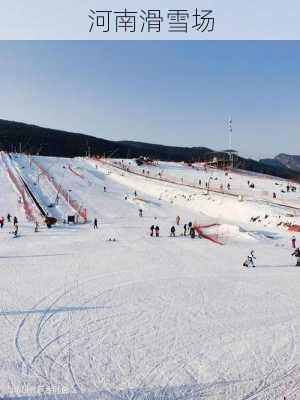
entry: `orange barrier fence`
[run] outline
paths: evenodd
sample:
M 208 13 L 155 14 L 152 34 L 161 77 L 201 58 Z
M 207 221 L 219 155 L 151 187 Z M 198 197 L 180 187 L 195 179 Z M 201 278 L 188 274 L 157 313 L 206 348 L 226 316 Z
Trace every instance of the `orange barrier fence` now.
M 31 221 L 35 221 L 34 213 L 30 203 L 28 202 L 25 189 L 23 184 L 14 173 L 13 171 L 8 164 L 3 153 L 1 151 L 1 155 L 3 163 L 6 169 L 8 175 L 10 179 L 14 185 L 20 196 L 27 220 L 33 222 Z

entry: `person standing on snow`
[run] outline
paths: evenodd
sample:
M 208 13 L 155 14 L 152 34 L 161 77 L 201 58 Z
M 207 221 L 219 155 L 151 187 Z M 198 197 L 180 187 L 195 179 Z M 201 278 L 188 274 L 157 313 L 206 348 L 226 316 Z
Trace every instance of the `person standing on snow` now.
M 98 229 L 98 222 L 97 218 L 94 218 L 94 229 Z
M 11 216 L 8 212 L 7 217 L 7 221 L 10 222 L 11 222 Z
M 296 247 L 296 238 L 293 234 L 292 239 L 292 248 L 295 249 Z
M 153 236 L 155 227 L 154 226 L 153 224 L 150 228 L 150 236 L 154 237 Z
M 193 240 L 195 237 L 195 229 L 192 227 L 190 227 L 189 234 L 190 232 L 190 236 Z
M 156 237 L 159 237 L 159 227 L 160 226 L 156 225 L 155 230 Z
M 176 219 L 176 225 L 179 225 L 180 223 L 180 216 L 177 216 Z
M 103 190 L 104 188 L 104 192 L 106 192 L 106 186 L 104 186 Z
M 300 250 L 299 248 L 295 248 L 297 249 L 292 253 L 293 254 L 291 255 L 296 257 L 296 266 L 300 266 Z
M 14 231 L 13 234 L 14 232 L 14 237 L 17 237 L 18 235 L 18 224 L 16 224 L 18 223 L 14 224 Z
M 175 237 L 175 228 L 176 227 L 172 226 L 170 232 L 170 237 Z
M 3 228 L 4 224 L 4 217 L 1 217 L 0 220 L 0 224 L 1 230 Z
M 16 216 L 15 215 L 13 219 L 13 223 L 15 226 L 18 222 L 18 220 Z
M 35 227 L 34 232 L 37 233 L 38 231 L 39 224 L 38 221 L 35 221 Z
M 255 267 L 254 259 L 255 261 L 256 259 L 256 257 L 254 255 L 254 250 L 251 250 L 250 254 L 247 258 L 243 264 L 243 266 L 248 267 Z
M 184 224 L 184 236 L 186 236 L 187 228 L 187 224 Z
M 141 209 L 139 209 L 139 217 L 143 217 L 143 210 Z

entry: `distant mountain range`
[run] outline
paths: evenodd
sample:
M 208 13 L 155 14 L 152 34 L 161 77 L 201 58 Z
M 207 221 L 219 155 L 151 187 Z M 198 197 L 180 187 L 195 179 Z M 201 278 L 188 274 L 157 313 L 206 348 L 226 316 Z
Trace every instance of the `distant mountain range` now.
M 270 166 L 281 167 L 288 168 L 288 169 L 300 172 L 300 155 L 290 155 L 282 153 L 281 153 L 272 159 L 261 159 L 260 162 Z
M 131 141 L 112 141 L 92 136 L 79 133 L 75 133 L 41 127 L 34 125 L 0 119 L 0 149 L 11 152 L 14 151 L 48 156 L 67 157 L 84 156 L 88 154 L 93 155 L 105 155 L 106 157 L 125 158 L 135 158 L 141 156 L 145 156 L 166 161 L 201 161 L 210 160 L 216 153 L 211 149 L 204 147 L 183 147 L 169 146 Z M 274 163 L 267 161 L 263 161 L 259 162 L 254 160 L 237 157 L 236 162 L 238 168 L 294 180 L 300 180 L 300 171 L 292 169 L 277 159 Z

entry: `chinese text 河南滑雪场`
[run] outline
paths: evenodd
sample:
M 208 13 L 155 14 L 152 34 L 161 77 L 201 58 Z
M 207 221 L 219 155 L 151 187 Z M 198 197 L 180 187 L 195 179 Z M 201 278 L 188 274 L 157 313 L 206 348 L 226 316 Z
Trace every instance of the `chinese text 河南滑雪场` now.
M 89 32 L 98 31 L 106 33 L 111 31 L 118 32 L 132 33 L 137 32 L 153 32 L 158 33 L 162 31 L 163 25 L 168 32 L 172 33 L 188 33 L 189 29 L 195 30 L 202 33 L 214 31 L 215 23 L 215 19 L 213 14 L 213 10 L 201 10 L 197 8 L 191 12 L 186 9 L 170 9 L 163 12 L 157 9 L 134 11 L 129 11 L 126 7 L 123 11 L 103 10 L 91 10 L 88 16 L 90 20 Z

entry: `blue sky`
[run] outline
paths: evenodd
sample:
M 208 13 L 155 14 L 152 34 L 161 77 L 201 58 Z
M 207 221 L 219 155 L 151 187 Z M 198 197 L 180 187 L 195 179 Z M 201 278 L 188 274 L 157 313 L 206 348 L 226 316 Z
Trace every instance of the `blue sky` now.
M 230 115 L 233 119 L 233 146 L 242 155 L 256 158 L 273 156 L 280 152 L 300 154 L 300 42 L 228 41 L 165 41 L 31 42 L 0 42 L 0 85 L 1 89 L 0 104 L 0 118 L 27 122 L 49 127 L 85 133 L 113 140 L 135 140 L 181 146 L 205 146 L 220 150 L 228 147 L 228 131 L 227 122 Z

